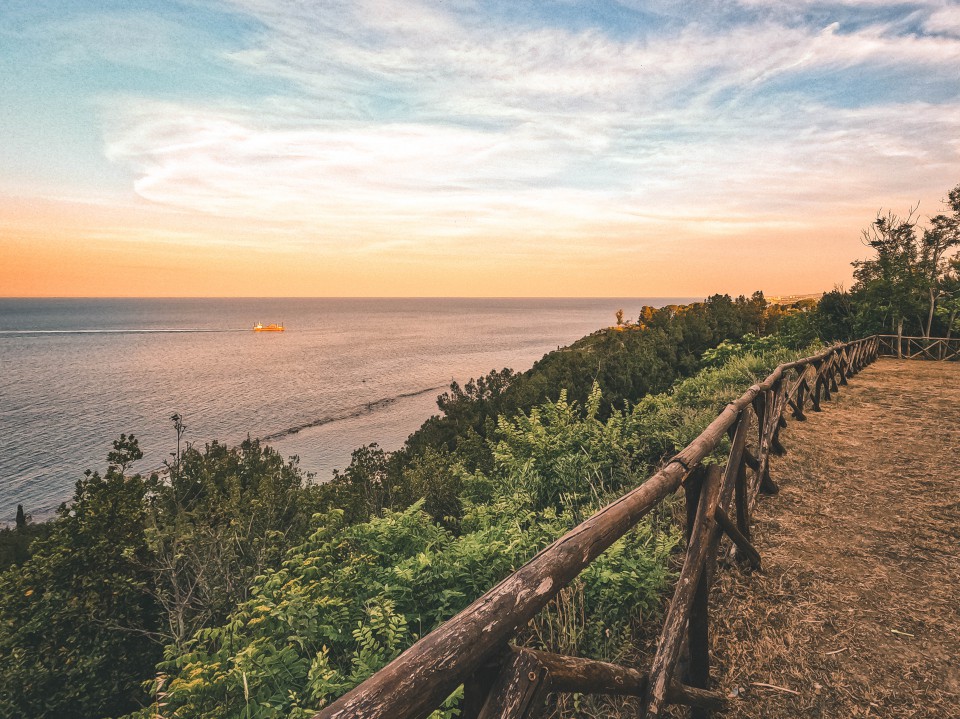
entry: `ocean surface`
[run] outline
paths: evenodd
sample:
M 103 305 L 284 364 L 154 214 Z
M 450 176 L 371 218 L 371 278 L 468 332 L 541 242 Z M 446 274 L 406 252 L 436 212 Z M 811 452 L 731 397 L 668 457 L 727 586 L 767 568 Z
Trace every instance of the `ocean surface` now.
M 348 466 L 352 450 L 371 441 L 394 450 L 430 415 L 437 413 L 435 399 L 454 380 L 462 382 L 495 369 L 525 370 L 546 353 L 614 322 L 617 308 L 636 319 L 642 306 L 686 302 L 691 298 L 568 299 L 0 299 L 0 524 L 12 524 L 18 502 L 37 520 L 50 516 L 70 496 L 84 469 L 104 470 L 112 441 L 122 433 L 137 435 L 145 457 L 133 467 L 142 473 L 161 467 L 177 446 L 170 415 L 181 413 L 187 429 L 185 439 L 199 446 L 214 439 L 234 445 L 248 436 L 262 438 L 286 456 L 299 455 L 302 468 L 324 482 L 334 469 Z M 250 328 L 256 322 L 286 324 L 284 333 L 255 333 Z

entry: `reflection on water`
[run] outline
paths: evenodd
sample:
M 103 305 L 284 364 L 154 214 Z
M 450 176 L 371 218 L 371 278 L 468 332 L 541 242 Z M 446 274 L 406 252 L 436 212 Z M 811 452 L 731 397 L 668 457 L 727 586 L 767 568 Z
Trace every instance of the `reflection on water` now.
M 145 456 L 138 466 L 143 471 L 160 466 L 176 446 L 170 415 L 183 414 L 189 440 L 200 445 L 215 438 L 233 444 L 248 436 L 266 438 L 286 455 L 299 454 L 303 468 L 327 479 L 333 467 L 345 467 L 353 448 L 373 440 L 393 450 L 435 410 L 435 397 L 453 379 L 463 381 L 496 368 L 525 369 L 547 352 L 613 322 L 616 309 L 623 307 L 628 317 L 638 316 L 641 306 L 688 300 L 640 299 L 206 299 L 0 300 L 0 522 L 12 522 L 18 501 L 39 518 L 71 496 L 74 483 L 85 468 L 102 469 L 111 442 L 122 432 L 138 435 Z M 256 321 L 285 324 L 284 333 L 256 333 L 250 329 Z

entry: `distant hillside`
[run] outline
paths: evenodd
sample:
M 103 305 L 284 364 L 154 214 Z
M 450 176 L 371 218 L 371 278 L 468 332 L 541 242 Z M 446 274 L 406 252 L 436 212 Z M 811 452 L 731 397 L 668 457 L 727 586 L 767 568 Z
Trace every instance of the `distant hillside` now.
M 778 296 L 767 296 L 766 299 L 770 304 L 785 305 L 794 304 L 801 301 L 806 300 L 817 302 L 823 297 L 824 292 L 816 292 L 818 293 L 797 294 Z

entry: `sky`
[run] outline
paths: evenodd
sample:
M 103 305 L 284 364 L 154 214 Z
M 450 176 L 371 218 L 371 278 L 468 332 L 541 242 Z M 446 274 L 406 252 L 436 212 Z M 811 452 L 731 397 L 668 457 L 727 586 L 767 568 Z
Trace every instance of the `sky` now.
M 960 182 L 960 5 L 956 2 L 819 2 L 807 0 L 717 2 L 613 1 L 502 2 L 385 0 L 5 0 L 0 5 L 0 296 L 703 296 L 717 292 L 807 293 L 851 284 L 851 261 L 868 255 L 859 235 L 881 209 L 934 215 L 948 190 Z

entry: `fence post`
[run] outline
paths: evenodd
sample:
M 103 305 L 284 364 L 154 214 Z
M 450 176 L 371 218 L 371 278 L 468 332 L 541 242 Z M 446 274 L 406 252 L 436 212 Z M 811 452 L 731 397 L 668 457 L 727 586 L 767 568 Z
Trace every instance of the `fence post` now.
M 847 378 L 849 375 L 849 356 L 846 346 L 838 353 L 838 367 L 839 381 L 840 385 L 844 386 L 848 385 Z
M 543 713 L 548 685 L 547 680 L 547 670 L 533 653 L 520 651 L 515 653 L 504 665 L 492 687 L 480 713 L 479 719 L 534 719 Z
M 829 380 L 831 392 L 838 392 L 839 388 L 837 382 L 837 375 L 839 370 L 840 360 L 840 350 L 835 350 L 829 361 Z
M 864 343 L 858 341 L 854 348 L 853 353 L 854 360 L 852 364 L 850 377 L 855 376 L 862 368 L 862 362 L 864 347 Z
M 807 384 L 802 371 L 801 371 L 797 389 L 797 393 L 795 403 L 793 409 L 793 417 L 798 421 L 805 421 L 806 417 L 803 411 L 805 400 L 805 396 L 807 389 Z
M 464 697 L 461 710 L 461 719 L 478 719 L 504 663 L 501 658 L 489 666 L 482 667 L 472 674 L 464 683 Z M 508 648 L 504 647 L 504 657 Z
M 688 639 L 690 650 L 690 662 L 686 682 L 689 686 L 706 690 L 710 688 L 709 631 L 709 561 L 704 563 L 701 570 L 688 621 Z M 711 711 L 704 707 L 692 706 L 691 711 L 691 719 L 710 719 Z
M 464 686 L 463 719 L 533 719 L 543 711 L 547 691 L 600 692 L 611 689 L 608 678 L 632 672 L 630 690 L 618 693 L 644 697 L 645 708 L 651 716 L 661 716 L 667 704 L 691 705 L 696 719 L 725 704 L 721 693 L 709 690 L 708 607 L 710 588 L 723 531 L 756 567 L 760 558 L 750 541 L 750 508 L 767 480 L 771 451 L 776 451 L 787 405 L 793 405 L 795 418 L 801 419 L 808 394 L 817 412 L 820 398 L 837 389 L 837 373 L 849 376 L 876 360 L 882 348 L 894 349 L 876 334 L 782 366 L 723 409 L 707 428 L 647 481 L 577 526 L 443 625 L 419 641 L 381 671 L 317 714 L 315 719 L 346 719 L 357 716 L 379 719 L 411 719 L 424 716 L 460 685 Z M 681 486 L 685 486 L 688 540 L 685 560 L 649 675 L 612 665 L 584 675 L 583 661 L 508 647 L 509 639 L 592 561 L 654 507 Z M 725 470 L 700 465 L 728 431 L 733 441 Z M 751 408 L 758 421 L 759 452 L 756 457 L 744 446 L 751 431 Z M 960 357 L 960 340 L 941 341 L 950 357 Z M 791 369 L 797 371 L 794 405 L 786 373 Z M 677 663 L 685 647 L 689 659 L 683 667 Z M 810 386 L 808 368 L 813 366 L 814 385 Z M 574 661 L 581 662 L 577 671 L 570 669 Z
M 693 487 L 687 503 L 688 515 L 693 506 L 693 495 L 697 494 L 696 510 L 690 523 L 690 536 L 684 562 L 673 597 L 667 611 L 657 650 L 651 665 L 649 686 L 643 714 L 648 717 L 659 717 L 667 703 L 676 664 L 683 642 L 689 640 L 691 658 L 690 667 L 702 672 L 702 662 L 709 661 L 708 656 L 695 657 L 704 649 L 702 630 L 698 625 L 696 637 L 689 636 L 691 619 L 704 570 L 709 565 L 711 556 L 717 552 L 718 526 L 713 514 L 719 500 L 721 476 L 719 467 L 712 465 L 705 470 L 701 469 L 702 483 L 699 489 Z M 707 621 L 699 616 L 696 622 Z
M 832 372 L 833 358 L 832 354 L 824 363 L 820 379 L 822 388 L 822 398 L 827 401 L 832 401 L 832 397 L 830 384 L 830 375 Z

